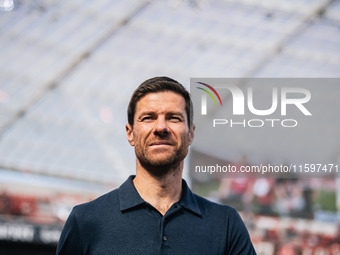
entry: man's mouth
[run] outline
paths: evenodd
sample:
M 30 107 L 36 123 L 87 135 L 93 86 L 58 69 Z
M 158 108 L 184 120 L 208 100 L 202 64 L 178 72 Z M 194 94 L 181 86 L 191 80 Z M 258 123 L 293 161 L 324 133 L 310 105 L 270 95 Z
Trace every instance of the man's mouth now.
M 171 142 L 165 141 L 156 141 L 158 142 L 153 142 L 149 145 L 152 146 L 156 146 L 154 147 L 158 146 L 160 147 L 163 146 L 170 146 L 173 144 Z

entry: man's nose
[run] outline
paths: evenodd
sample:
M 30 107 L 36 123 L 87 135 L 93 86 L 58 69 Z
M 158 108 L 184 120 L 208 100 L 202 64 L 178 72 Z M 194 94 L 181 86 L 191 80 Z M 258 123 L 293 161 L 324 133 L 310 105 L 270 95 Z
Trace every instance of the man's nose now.
M 163 118 L 158 118 L 155 124 L 156 124 L 155 128 L 155 132 L 162 135 L 170 133 L 169 132 L 169 128 L 168 128 L 166 120 Z

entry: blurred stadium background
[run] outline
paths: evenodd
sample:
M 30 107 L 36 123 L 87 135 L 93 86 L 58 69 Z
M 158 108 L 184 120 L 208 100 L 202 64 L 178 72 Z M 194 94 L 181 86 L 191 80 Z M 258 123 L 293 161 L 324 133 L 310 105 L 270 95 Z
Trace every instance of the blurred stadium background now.
M 126 109 L 131 92 L 145 79 L 161 75 L 173 77 L 189 88 L 190 77 L 333 77 L 340 78 L 340 1 L 318 0 L 163 0 L 128 0 L 68 1 L 46 0 L 0 0 L 0 250 L 0 254 L 53 254 L 63 225 L 71 209 L 75 204 L 88 201 L 120 185 L 135 170 L 134 154 L 125 137 Z M 240 210 L 248 226 L 258 254 L 340 254 L 339 182 L 335 179 L 299 179 L 281 181 L 266 179 L 251 182 L 243 180 L 213 181 L 201 185 L 186 172 L 186 177 L 196 192 L 221 202 L 231 203 Z M 283 193 L 288 190 L 294 201 L 284 201 Z M 232 187 L 239 196 L 229 197 Z

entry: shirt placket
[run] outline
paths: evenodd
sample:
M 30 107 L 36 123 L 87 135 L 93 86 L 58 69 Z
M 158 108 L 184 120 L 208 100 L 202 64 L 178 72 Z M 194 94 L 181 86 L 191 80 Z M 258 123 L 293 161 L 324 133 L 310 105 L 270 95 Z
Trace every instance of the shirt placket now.
M 180 205 L 177 203 L 175 203 L 169 210 L 161 219 L 160 230 L 161 246 L 161 250 L 163 250 L 163 254 L 170 248 L 169 243 L 171 237 L 170 233 L 167 232 L 167 226 L 171 220 L 172 217 L 171 216 L 179 210 L 180 210 Z

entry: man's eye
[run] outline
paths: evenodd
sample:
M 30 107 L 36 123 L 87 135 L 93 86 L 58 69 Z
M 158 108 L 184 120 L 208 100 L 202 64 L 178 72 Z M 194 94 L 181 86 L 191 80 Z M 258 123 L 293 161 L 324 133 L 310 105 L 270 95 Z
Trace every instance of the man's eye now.
M 181 118 L 176 116 L 172 116 L 170 119 L 174 121 L 181 121 Z
M 152 119 L 151 116 L 146 116 L 140 119 L 143 121 L 147 121 Z

